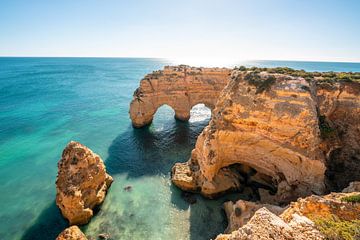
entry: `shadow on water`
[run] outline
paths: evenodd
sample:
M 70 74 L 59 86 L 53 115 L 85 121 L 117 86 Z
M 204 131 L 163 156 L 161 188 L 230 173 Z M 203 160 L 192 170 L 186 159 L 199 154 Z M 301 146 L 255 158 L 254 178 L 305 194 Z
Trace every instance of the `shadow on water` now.
M 53 201 L 46 209 L 42 211 L 42 212 L 34 224 L 29 228 L 26 231 L 22 237 L 22 240 L 31 240 L 38 239 L 45 240 L 49 239 L 54 240 L 60 232 L 68 226 L 67 222 L 62 216 L 59 209 Z
M 144 127 L 139 129 L 135 129 L 130 126 L 125 133 L 118 136 L 112 143 L 108 150 L 109 155 L 106 161 L 107 170 L 111 174 L 127 173 L 128 178 L 133 178 L 150 175 L 168 174 L 175 162 L 182 161 L 189 157 L 190 152 L 195 143 L 197 137 L 205 125 L 205 123 L 200 124 L 203 126 L 194 126 L 187 122 L 175 121 L 168 123 L 168 125 L 162 128 L 157 128 L 152 125 Z
M 112 175 L 120 174 L 122 173 L 127 174 L 127 178 L 136 178 L 144 176 L 159 175 L 169 176 L 172 166 L 177 162 L 186 161 L 189 157 L 191 151 L 195 145 L 196 139 L 208 122 L 208 120 L 193 123 L 177 121 L 168 121 L 163 125 L 154 124 L 140 129 L 135 129 L 129 126 L 127 130 L 114 139 L 108 150 L 109 155 L 106 161 L 107 171 Z M 181 196 L 181 190 L 171 184 L 171 201 L 178 209 L 183 210 L 191 208 L 190 215 L 190 239 L 211 239 L 226 228 L 225 216 L 220 216 L 220 208 L 225 199 L 213 201 L 207 200 L 196 194 L 198 200 L 196 204 L 190 206 Z M 42 212 L 36 221 L 23 235 L 22 240 L 33 239 L 55 239 L 58 234 L 68 226 L 67 222 L 62 216 L 54 201 L 49 207 Z M 208 219 L 217 219 L 212 223 Z

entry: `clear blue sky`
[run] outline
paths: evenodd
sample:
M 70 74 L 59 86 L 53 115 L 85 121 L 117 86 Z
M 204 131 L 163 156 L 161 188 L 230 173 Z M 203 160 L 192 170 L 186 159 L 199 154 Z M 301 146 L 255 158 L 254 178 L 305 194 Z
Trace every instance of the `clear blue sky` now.
M 0 0 L 0 56 L 86 56 L 137 57 L 192 58 L 270 59 L 341 61 L 360 61 L 360 0 L 213 0 L 98 0 Z

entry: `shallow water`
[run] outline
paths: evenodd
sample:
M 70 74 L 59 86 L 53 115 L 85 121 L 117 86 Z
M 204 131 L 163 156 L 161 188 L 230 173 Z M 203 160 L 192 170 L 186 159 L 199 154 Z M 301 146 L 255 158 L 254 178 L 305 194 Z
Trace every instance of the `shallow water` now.
M 173 117 L 173 110 L 166 106 L 159 109 L 151 126 L 140 129 L 133 129 L 128 116 L 128 108 L 134 91 L 145 74 L 163 67 L 172 62 L 157 59 L 85 58 L 0 58 L 0 231 L 0 239 L 52 239 L 67 226 L 55 204 L 55 182 L 57 170 L 57 162 L 65 145 L 71 140 L 80 141 L 104 158 L 108 170 L 115 180 L 104 203 L 99 211 L 89 224 L 83 227 L 86 234 L 94 238 L 101 233 L 108 233 L 115 239 L 208 239 L 223 231 L 226 225 L 225 218 L 221 210 L 222 203 L 227 199 L 235 199 L 243 196 L 235 194 L 212 202 L 197 195 L 197 204 L 188 205 L 181 197 L 181 192 L 170 183 L 170 169 L 175 162 L 186 161 L 189 157 L 197 136 L 209 121 L 210 113 L 204 106 L 196 106 L 192 111 L 190 121 L 186 123 L 177 121 Z M 262 62 L 246 63 L 261 66 L 281 65 L 312 70 L 360 71 L 360 64 L 353 64 L 288 62 Z M 131 185 L 132 190 L 128 192 L 122 188 Z

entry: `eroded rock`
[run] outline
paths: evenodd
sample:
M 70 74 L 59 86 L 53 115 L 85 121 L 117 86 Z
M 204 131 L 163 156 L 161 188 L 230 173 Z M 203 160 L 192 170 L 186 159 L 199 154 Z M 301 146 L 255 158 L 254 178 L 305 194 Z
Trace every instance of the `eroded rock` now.
M 330 228 L 325 232 L 321 232 L 319 227 L 322 222 L 333 221 L 342 222 L 343 225 L 339 224 L 336 226 L 344 226 L 355 220 L 360 220 L 360 203 L 344 201 L 345 198 L 360 194 L 358 191 L 353 193 L 334 193 L 324 196 L 310 196 L 299 200 L 290 204 L 290 206 L 279 215 L 280 211 L 277 213 L 273 210 L 269 211 L 269 206 L 253 205 L 256 203 L 249 203 L 250 209 L 262 207 L 251 216 L 254 211 L 243 212 L 237 215 L 245 214 L 245 217 L 250 216 L 250 220 L 239 228 L 228 234 L 221 234 L 215 239 L 220 240 L 237 240 L 250 239 L 254 240 L 261 239 L 299 240 L 316 239 L 328 239 L 327 233 L 331 232 L 337 234 L 339 230 L 333 225 L 334 229 L 330 229 L 332 225 L 326 225 Z M 234 206 L 230 207 L 228 216 L 232 217 L 236 214 Z M 356 239 L 359 235 L 355 235 L 351 236 L 349 232 L 346 232 L 347 236 Z M 360 228 L 360 223 L 353 222 L 354 226 Z M 346 231 L 346 227 L 340 231 Z M 234 219 L 229 219 L 230 223 Z M 272 208 L 277 206 L 270 206 Z
M 141 80 L 139 88 L 134 92 L 133 99 L 130 105 L 130 117 L 134 127 L 141 127 L 151 123 L 154 115 L 159 107 L 166 104 L 172 108 L 175 112 L 176 119 L 187 121 L 190 117 L 190 111 L 193 106 L 200 103 L 204 104 L 212 110 L 221 91 L 229 81 L 230 69 L 222 68 L 198 68 L 181 65 L 179 66 L 173 66 L 165 67 L 164 70 L 156 71 L 147 75 Z
M 77 142 L 71 141 L 66 147 L 58 164 L 58 174 L 56 182 L 57 195 L 56 196 L 56 204 L 60 209 L 64 217 L 68 219 L 70 224 L 87 224 L 93 215 L 93 210 L 95 206 L 99 205 L 104 201 L 106 193 L 113 180 L 111 176 L 106 173 L 105 165 L 100 157 L 85 146 Z
M 360 82 L 323 82 L 319 80 L 317 83 L 317 94 L 319 105 L 319 114 L 325 124 L 321 129 L 323 141 L 323 147 L 327 157 L 326 184 L 331 191 L 340 191 L 353 181 L 358 181 L 360 178 L 360 93 Z
M 87 238 L 83 232 L 79 229 L 80 228 L 76 226 L 72 226 L 68 228 L 67 228 L 62 232 L 59 235 L 56 239 L 57 240 L 87 240 Z
M 238 229 L 247 223 L 253 216 L 257 210 L 264 207 L 268 210 L 276 215 L 280 215 L 286 208 L 280 207 L 275 205 L 265 204 L 241 200 L 239 200 L 235 203 L 231 202 L 233 201 L 225 202 L 224 205 L 224 209 L 227 216 L 228 221 L 228 225 L 225 231 L 225 233 L 230 233 L 233 231 Z
M 279 74 L 261 73 L 234 70 L 231 75 L 231 80 L 221 93 L 215 107 L 211 121 L 198 138 L 190 160 L 186 163 L 176 164 L 172 171 L 172 177 L 174 184 L 185 190 L 199 191 L 207 197 L 213 197 L 229 190 L 239 189 L 243 185 L 264 188 L 270 193 L 267 197 L 271 202 L 286 203 L 300 196 L 305 196 L 315 193 L 320 194 L 324 192 L 325 155 L 319 147 L 322 141 L 320 133 L 317 110 L 317 99 L 312 90 L 314 86 L 303 78 Z M 232 169 L 232 165 L 240 165 L 243 170 Z

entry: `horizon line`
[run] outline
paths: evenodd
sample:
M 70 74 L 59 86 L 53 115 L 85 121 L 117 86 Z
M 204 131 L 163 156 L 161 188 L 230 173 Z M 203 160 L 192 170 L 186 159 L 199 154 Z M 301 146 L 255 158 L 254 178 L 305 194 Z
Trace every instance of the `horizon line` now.
M 0 58 L 104 58 L 135 59 L 150 59 L 169 60 L 167 61 L 176 60 L 180 58 L 157 57 L 145 57 L 131 56 L 127 57 L 121 56 L 19 56 L 12 56 L 0 55 Z M 348 60 L 315 60 L 295 59 L 297 60 L 291 59 L 241 59 L 237 60 L 231 59 L 232 60 L 241 62 L 262 61 L 273 61 L 294 62 L 314 62 L 335 63 L 351 63 L 360 64 L 360 60 L 354 60 L 356 61 Z

